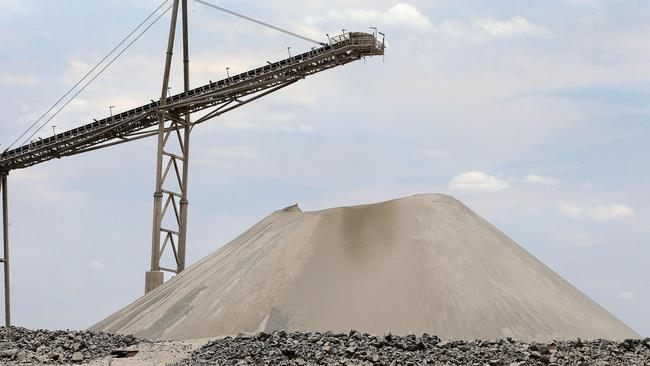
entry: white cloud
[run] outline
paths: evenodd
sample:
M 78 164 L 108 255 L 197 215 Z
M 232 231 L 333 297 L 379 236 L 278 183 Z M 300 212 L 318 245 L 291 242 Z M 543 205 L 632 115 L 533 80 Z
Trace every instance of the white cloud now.
M 290 123 L 294 116 L 292 115 L 275 114 L 271 115 L 267 115 L 267 123 L 262 124 L 254 122 L 250 122 L 248 119 L 244 120 L 230 120 L 226 119 L 220 123 L 222 126 L 229 129 L 252 129 L 271 130 L 298 133 L 310 133 L 314 130 L 314 126 L 307 124 L 294 124 Z
M 73 85 L 77 82 L 87 73 L 93 68 L 90 63 L 82 61 L 81 59 L 74 57 L 70 57 L 68 60 L 67 70 L 61 74 L 61 81 L 68 84 Z
M 541 209 L 532 207 L 519 207 L 518 210 L 518 212 L 528 216 L 536 216 L 541 214 L 542 213 Z
M 473 32 L 468 28 L 466 24 L 460 21 L 450 20 L 446 20 L 435 26 L 434 29 L 435 32 L 450 36 L 457 37 L 464 37 L 469 35 Z
M 637 294 L 631 291 L 624 291 L 620 293 L 616 296 L 620 299 L 627 300 L 633 300 L 637 298 L 638 297 Z
M 454 190 L 481 192 L 494 192 L 506 189 L 510 187 L 508 183 L 497 178 L 497 177 L 478 171 L 472 171 L 463 173 L 454 177 L 449 184 L 449 187 Z
M 248 159 L 252 159 L 260 157 L 260 153 L 255 149 L 248 146 L 233 146 L 229 147 L 215 147 L 208 150 L 208 155 L 213 158 L 231 158 Z
M 621 219 L 632 218 L 635 216 L 635 212 L 630 208 L 620 203 L 604 204 L 593 206 L 583 206 L 565 202 L 560 202 L 558 208 L 561 215 L 577 219 L 591 219 L 601 221 L 608 221 Z
M 567 0 L 567 3 L 572 6 L 578 7 L 599 8 L 603 6 L 603 4 L 602 0 Z
M 101 262 L 96 260 L 93 260 L 89 262 L 89 267 L 92 269 L 99 270 L 97 269 L 102 269 L 106 266 Z
M 297 25 L 300 31 L 314 38 L 322 37 L 325 33 L 321 28 L 335 24 L 343 24 L 347 23 L 399 28 L 415 30 L 422 32 L 431 32 L 453 37 L 462 38 L 478 41 L 484 41 L 489 38 L 522 36 L 535 37 L 547 37 L 552 35 L 551 31 L 544 25 L 534 24 L 522 16 L 515 16 L 508 20 L 497 20 L 486 18 L 478 18 L 469 20 L 455 19 L 442 20 L 434 23 L 414 6 L 406 3 L 399 3 L 384 11 L 369 9 L 334 9 L 325 15 L 311 16 L 304 19 L 304 24 Z
M 33 86 L 38 84 L 42 81 L 37 75 L 31 74 L 8 74 L 2 73 L 0 76 L 0 84 L 4 85 L 13 86 Z
M 552 229 L 547 232 L 549 238 L 554 241 L 563 245 L 569 245 L 577 247 L 588 248 L 607 244 L 607 240 L 601 236 L 588 233 L 576 232 L 559 229 Z
M 559 179 L 558 179 L 554 177 L 544 176 L 536 174 L 529 174 L 524 178 L 524 182 L 529 183 L 541 184 L 548 185 L 555 185 L 559 183 Z
M 306 22 L 311 24 L 322 23 L 327 20 L 334 20 L 338 22 L 347 22 L 369 24 L 383 27 L 388 26 L 426 30 L 432 26 L 430 19 L 420 12 L 417 8 L 412 5 L 404 3 L 399 3 L 384 11 L 365 9 L 351 9 L 333 10 L 328 13 L 326 17 L 319 17 L 319 16 L 307 18 Z
M 219 167 L 225 169 L 231 169 L 237 166 L 236 161 L 249 160 L 253 160 L 259 158 L 261 155 L 257 149 L 244 145 L 239 146 L 235 146 L 213 147 L 194 154 L 195 157 L 194 164 L 204 166 Z
M 423 156 L 428 157 L 435 158 L 447 156 L 450 154 L 447 150 L 435 148 L 425 148 L 419 150 L 418 153 Z
M 473 22 L 474 25 L 480 28 L 492 36 L 497 37 L 525 36 L 540 37 L 546 37 L 551 35 L 551 33 L 546 26 L 534 24 L 530 22 L 525 18 L 521 16 L 516 16 L 511 19 L 504 21 L 499 21 L 485 18 L 481 19 L 475 19 Z
M 302 124 L 297 126 L 297 129 L 299 132 L 308 133 L 313 131 L 314 127 L 310 125 L 309 125 Z
M 71 112 L 86 112 L 92 109 L 97 107 L 99 105 L 94 105 L 86 99 L 85 99 L 78 97 L 76 98 L 70 102 L 66 108 L 66 112 L 70 113 Z
M 234 129 L 250 129 L 258 127 L 259 125 L 260 124 L 252 122 L 244 121 L 233 120 L 227 119 L 225 119 L 221 122 L 224 127 Z
M 4 11 L 0 14 L 0 18 L 9 18 L 16 15 L 16 14 L 25 11 L 24 1 L 16 0 L 0 0 L 0 8 Z

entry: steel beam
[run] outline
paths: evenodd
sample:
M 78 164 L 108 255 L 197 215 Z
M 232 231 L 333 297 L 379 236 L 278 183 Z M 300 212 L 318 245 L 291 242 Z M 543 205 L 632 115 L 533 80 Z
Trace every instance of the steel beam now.
M 4 172 L 0 172 L 0 189 L 2 192 L 2 213 L 3 217 L 2 221 L 3 233 L 3 255 L 2 262 L 4 266 L 4 280 L 5 314 L 5 324 L 7 327 L 11 326 L 10 293 L 9 246 L 9 231 L 8 208 L 8 188 L 7 179 L 8 173 Z
M 237 100 L 264 92 L 287 83 L 303 79 L 308 76 L 359 60 L 367 56 L 382 55 L 384 51 L 384 44 L 371 34 L 357 33 L 352 38 L 348 32 L 346 38 L 296 56 L 241 73 L 219 81 L 200 86 L 189 91 L 170 96 L 163 102 L 155 101 L 111 116 L 58 134 L 11 150 L 0 153 L 0 172 L 29 167 L 46 161 L 114 145 L 114 141 L 122 141 L 125 137 L 142 132 L 149 133 L 158 129 L 160 123 L 159 112 L 164 109 L 167 118 L 183 118 L 187 114 L 220 107 Z
M 165 133 L 165 111 L 161 109 L 158 112 L 158 137 L 157 154 L 156 177 L 156 188 L 154 194 L 151 261 L 151 269 L 146 273 L 145 282 L 145 294 L 162 284 L 164 277 L 160 270 L 161 246 L 161 227 L 164 214 L 162 210 L 163 192 L 164 176 L 166 175 L 163 171 L 164 149 L 170 133 Z M 165 67 L 164 69 L 160 103 L 161 108 L 165 106 L 167 99 L 175 37 L 180 0 L 174 0 L 171 18 L 167 49 Z
M 162 87 L 160 99 L 100 120 L 94 119 L 91 123 L 0 153 L 0 173 L 25 168 L 51 160 L 75 155 L 148 137 L 158 137 L 151 248 L 151 268 L 146 274 L 145 293 L 162 284 L 164 271 L 178 273 L 184 270 L 187 237 L 188 181 L 191 130 L 196 125 L 231 111 L 288 86 L 311 75 L 359 60 L 368 56 L 383 55 L 385 46 L 375 35 L 363 33 L 347 33 L 343 36 L 331 39 L 329 44 L 289 58 L 272 63 L 214 82 L 193 89 L 189 89 L 189 45 L 188 0 L 174 0 Z M 183 92 L 175 95 L 167 95 L 179 10 L 182 8 L 184 84 Z M 162 267 L 161 262 L 168 248 L 173 252 L 176 268 Z M 174 227 L 163 227 L 166 213 L 174 216 Z M 190 115 L 201 111 L 208 112 L 192 122 Z M 178 189 L 165 187 L 167 180 L 178 183 Z M 180 153 L 170 149 L 173 143 L 180 148 Z M 6 268 L 8 284 L 8 264 Z
M 164 71 L 162 93 L 158 113 L 159 122 L 158 127 L 158 145 L 157 149 L 156 190 L 154 194 L 154 204 L 152 238 L 151 269 L 146 273 L 145 288 L 145 294 L 161 285 L 164 280 L 163 272 L 181 273 L 185 268 L 185 261 L 187 230 L 189 148 L 191 125 L 190 113 L 180 113 L 167 110 L 167 95 L 179 8 L 182 13 L 183 59 L 184 92 L 190 92 L 189 67 L 188 0 L 175 0 L 170 27 L 166 62 Z M 162 267 L 161 262 L 165 257 L 165 253 L 172 251 L 167 257 L 173 259 L 177 268 Z M 166 183 L 174 184 L 178 189 L 168 187 Z M 170 216 L 173 220 L 164 220 Z
M 183 128 L 184 135 L 183 144 L 183 155 L 184 159 L 182 171 L 181 186 L 180 215 L 179 232 L 178 251 L 177 255 L 178 263 L 178 272 L 184 271 L 186 262 L 185 260 L 186 252 L 188 201 L 188 185 L 189 165 L 190 143 L 190 136 L 192 128 L 191 121 L 191 117 L 188 112 L 185 116 L 185 124 Z M 190 89 L 189 62 L 189 47 L 188 0 L 182 0 L 182 18 L 183 40 L 183 54 L 184 76 L 184 92 L 188 93 Z

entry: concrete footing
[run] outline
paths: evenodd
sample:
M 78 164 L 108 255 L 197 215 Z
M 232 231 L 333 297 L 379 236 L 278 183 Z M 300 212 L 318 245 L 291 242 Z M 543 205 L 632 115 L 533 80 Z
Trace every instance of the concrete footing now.
M 161 285 L 164 281 L 164 273 L 161 271 L 148 271 L 145 275 L 145 293 L 147 293 L 151 291 Z

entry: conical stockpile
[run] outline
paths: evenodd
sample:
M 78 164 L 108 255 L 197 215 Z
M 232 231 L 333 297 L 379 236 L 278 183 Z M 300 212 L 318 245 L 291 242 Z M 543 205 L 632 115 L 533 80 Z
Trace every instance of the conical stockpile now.
M 592 301 L 460 202 L 448 196 L 432 194 L 410 197 L 376 204 L 331 209 L 315 212 L 301 212 L 296 205 L 271 214 L 242 235 L 155 290 L 90 329 L 128 334 L 147 339 L 197 339 L 281 329 L 300 331 L 324 331 L 345 332 L 354 329 L 376 335 L 389 331 L 395 334 L 427 333 L 448 339 L 493 339 L 503 337 L 539 341 L 554 339 L 597 338 L 618 339 L 639 337 L 635 332 Z

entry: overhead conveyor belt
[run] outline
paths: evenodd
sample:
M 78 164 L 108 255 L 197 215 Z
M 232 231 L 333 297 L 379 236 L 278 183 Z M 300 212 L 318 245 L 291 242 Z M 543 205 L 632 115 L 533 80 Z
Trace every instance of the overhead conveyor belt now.
M 15 149 L 4 152 L 0 155 L 0 173 L 31 166 L 53 159 L 77 154 L 155 135 L 159 125 L 158 114 L 163 112 L 166 120 L 178 119 L 187 114 L 213 108 L 206 115 L 195 120 L 194 124 L 201 123 L 287 86 L 307 76 L 371 56 L 384 55 L 384 42 L 379 40 L 372 34 L 353 32 L 330 39 L 329 44 L 290 58 L 261 67 L 169 97 L 162 108 L 158 100 L 141 106 L 50 137 L 29 143 Z

